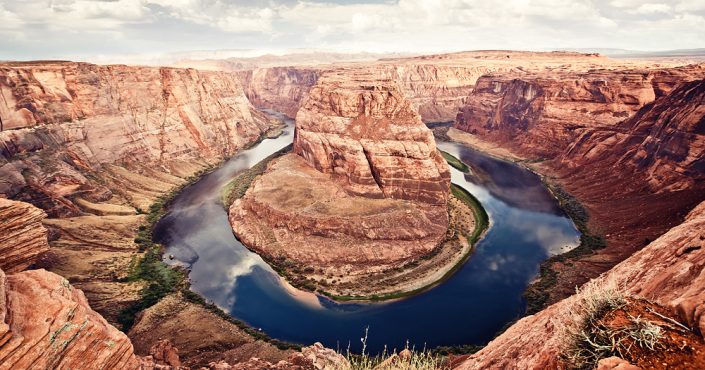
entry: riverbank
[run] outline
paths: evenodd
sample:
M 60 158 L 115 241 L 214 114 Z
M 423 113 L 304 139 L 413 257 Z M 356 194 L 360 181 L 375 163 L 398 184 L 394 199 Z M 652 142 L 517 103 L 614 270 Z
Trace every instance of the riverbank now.
M 291 285 L 302 290 L 316 293 L 337 301 L 373 301 L 392 300 L 415 295 L 427 290 L 445 280 L 464 263 L 472 252 L 474 245 L 488 226 L 489 220 L 482 206 L 468 193 L 462 193 L 457 186 L 453 186 L 453 194 L 445 210 L 450 221 L 440 242 L 430 251 L 386 265 L 382 262 L 371 265 L 361 274 L 349 269 L 344 271 L 333 265 L 318 268 L 309 263 L 303 264 L 291 258 L 282 258 L 279 254 L 255 245 L 246 245 L 261 256 L 271 267 Z M 289 161 L 287 165 L 278 165 L 268 171 L 270 178 L 275 173 L 281 173 L 283 177 L 266 183 L 267 193 L 259 196 L 258 207 L 270 197 L 277 197 L 276 205 L 285 202 L 289 206 L 300 203 L 309 208 L 313 200 L 322 214 L 341 214 L 335 217 L 377 217 L 378 213 L 386 219 L 392 219 L 394 214 L 415 214 L 403 211 L 412 203 L 396 200 L 378 200 L 356 197 L 350 199 L 351 204 L 337 196 L 333 207 L 326 197 L 325 192 L 317 195 L 307 193 L 313 188 L 320 189 L 327 180 L 315 178 L 309 185 L 310 176 L 325 175 L 314 173 L 305 164 L 300 168 L 305 174 L 298 175 L 299 165 Z M 244 196 L 253 179 L 263 173 L 269 163 L 281 155 L 276 153 L 238 176 L 225 187 L 222 194 L 223 204 L 227 205 Z M 261 218 L 283 217 L 277 211 L 268 210 L 272 215 L 266 217 L 253 215 L 239 218 L 238 225 L 242 222 L 249 224 L 248 230 L 255 230 L 263 239 L 279 234 Z M 297 245 L 302 246 L 336 242 L 344 244 L 351 243 L 357 245 L 365 240 L 354 242 L 349 235 L 344 238 L 323 239 L 319 237 L 309 243 L 301 241 Z M 275 246 L 279 243 L 275 238 L 267 242 L 266 246 Z M 305 222 L 305 217 L 297 211 L 299 222 Z M 378 232 L 373 229 L 364 229 L 361 233 Z M 271 187 L 283 186 L 279 191 Z M 233 222 L 233 212 L 231 208 L 231 225 Z M 307 249 L 300 253 L 311 253 Z M 308 179 L 300 184 L 301 179 Z

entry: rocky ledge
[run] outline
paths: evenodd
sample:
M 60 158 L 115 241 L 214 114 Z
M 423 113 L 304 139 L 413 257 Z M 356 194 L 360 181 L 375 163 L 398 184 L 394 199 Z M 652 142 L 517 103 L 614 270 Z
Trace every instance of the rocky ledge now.
M 474 230 L 473 213 L 469 206 L 449 194 L 450 173 L 447 165 L 436 148 L 433 136 L 393 81 L 355 71 L 341 70 L 321 77 L 298 114 L 293 152 L 271 162 L 263 175 L 255 180 L 244 196 L 233 203 L 230 209 L 230 221 L 237 236 L 250 248 L 260 254 L 296 286 L 318 290 L 336 297 L 375 298 L 395 296 L 422 288 L 437 281 L 468 254 L 471 246 L 467 238 Z
M 33 264 L 38 256 L 49 249 L 47 238 L 47 231 L 40 222 L 47 216 L 43 211 L 29 204 L 0 198 L 0 245 L 0 268 L 9 273 L 21 271 Z

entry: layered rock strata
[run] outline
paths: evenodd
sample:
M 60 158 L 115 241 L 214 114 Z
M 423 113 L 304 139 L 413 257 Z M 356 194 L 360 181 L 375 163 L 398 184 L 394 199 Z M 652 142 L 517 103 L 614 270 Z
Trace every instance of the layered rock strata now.
M 482 137 L 487 140 L 508 146 L 525 156 L 536 158 L 553 158 L 577 140 L 587 130 L 612 129 L 616 124 L 633 115 L 643 106 L 668 93 L 676 86 L 683 82 L 705 77 L 705 65 L 666 70 L 599 70 L 582 73 L 569 72 L 492 74 L 481 77 L 458 114 L 455 127 Z
M 42 225 L 42 220 L 47 216 L 43 211 L 29 204 L 0 198 L 0 269 L 9 273 L 19 272 L 36 262 L 37 257 L 48 250 L 47 230 Z
M 479 78 L 488 74 L 520 74 L 541 72 L 556 73 L 572 72 L 581 73 L 601 69 L 621 70 L 639 68 L 654 70 L 679 64 L 660 61 L 658 65 L 638 60 L 615 60 L 597 55 L 566 52 L 525 52 L 501 51 L 476 51 L 403 58 L 381 59 L 375 62 L 324 64 L 317 65 L 297 63 L 296 59 L 283 66 L 250 65 L 236 66 L 226 63 L 213 68 L 228 71 L 236 70 L 242 81 L 248 97 L 252 103 L 259 107 L 278 110 L 294 117 L 319 76 L 342 67 L 377 73 L 395 81 L 420 115 L 424 122 L 445 122 L 454 120 L 460 107 L 464 106 L 468 97 L 472 92 Z
M 234 72 L 242 82 L 246 94 L 250 102 L 260 108 L 276 110 L 290 117 L 295 117 L 301 105 L 311 89 L 316 83 L 322 72 L 321 69 L 310 67 L 273 67 L 269 68 L 258 68 Z
M 234 153 L 259 137 L 269 126 L 269 120 L 250 105 L 237 78 L 231 74 L 180 69 L 116 66 L 99 66 L 83 63 L 7 63 L 0 66 L 0 88 L 3 98 L 0 108 L 4 129 L 0 134 L 0 172 L 4 181 L 0 182 L 0 194 L 29 201 L 43 208 L 51 215 L 77 215 L 81 207 L 71 199 L 78 195 L 92 202 L 100 202 L 110 199 L 111 191 L 94 179 L 105 165 L 149 164 L 150 168 L 179 175 L 171 168 L 180 161 L 206 160 L 212 162 Z
M 91 310 L 86 299 L 81 291 L 73 288 L 66 279 L 44 270 L 35 270 L 17 273 L 7 276 L 0 270 L 0 369 L 17 369 L 38 368 L 47 369 L 92 367 L 106 369 L 140 369 L 139 360 L 134 354 L 132 345 L 127 336 L 110 325 L 97 313 Z
M 293 151 L 304 159 L 312 167 L 335 178 L 352 194 L 376 198 L 404 199 L 434 204 L 443 204 L 447 202 L 450 174 L 446 163 L 436 148 L 432 133 L 423 124 L 411 105 L 393 81 L 349 71 L 342 71 L 326 75 L 312 90 L 306 103 L 297 116 L 297 124 Z
M 449 225 L 449 169 L 437 150 L 432 136 L 394 82 L 354 71 L 343 70 L 321 77 L 298 114 L 293 153 L 272 161 L 264 175 L 254 181 L 244 197 L 234 202 L 230 209 L 230 221 L 237 236 L 249 247 L 283 270 L 292 283 L 311 289 L 315 288 L 336 295 L 368 297 L 413 290 L 433 282 L 449 268 L 433 258 L 424 266 L 412 268 L 423 257 L 440 250 Z M 469 245 L 456 241 L 455 247 L 438 254 L 454 264 L 467 253 Z

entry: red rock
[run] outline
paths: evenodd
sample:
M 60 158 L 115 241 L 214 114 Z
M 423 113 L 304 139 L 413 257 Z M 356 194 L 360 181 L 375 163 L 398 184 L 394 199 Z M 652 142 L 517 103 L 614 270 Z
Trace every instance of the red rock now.
M 493 74 L 481 77 L 456 118 L 455 127 L 477 135 L 487 140 L 502 144 L 532 158 L 553 158 L 579 139 L 580 135 L 588 130 L 612 130 L 616 124 L 633 115 L 643 106 L 668 93 L 679 83 L 705 77 L 705 65 L 666 70 L 603 70 L 580 73 L 571 72 Z
M 249 103 L 237 78 L 233 74 L 218 72 L 204 72 L 188 69 L 116 66 L 101 66 L 83 63 L 61 62 L 0 63 L 0 89 L 6 98 L 0 104 L 4 128 L 0 135 L 0 176 L 8 181 L 0 182 L 0 195 L 30 202 L 45 210 L 52 216 L 78 215 L 82 210 L 71 200 L 77 193 L 94 201 L 103 201 L 110 198 L 110 190 L 94 179 L 105 174 L 105 164 L 142 166 L 169 171 L 180 161 L 214 163 L 235 153 L 261 136 L 269 127 L 271 121 Z
M 12 273 L 21 271 L 34 263 L 37 257 L 49 249 L 47 238 L 47 230 L 43 227 L 41 221 L 47 216 L 43 211 L 29 204 L 0 198 L 0 269 Z
M 178 353 L 178 349 L 173 346 L 169 340 L 161 340 L 154 345 L 150 350 L 150 354 L 156 362 L 158 364 L 163 365 L 167 365 L 172 367 L 177 368 L 181 366 L 181 364 Z
M 701 334 L 705 333 L 705 235 L 705 201 L 691 212 L 683 224 L 675 227 L 595 280 L 595 286 L 607 285 L 610 281 L 616 286 L 624 287 L 627 294 L 644 297 L 664 306 L 671 307 L 679 313 L 679 319 L 698 330 Z M 550 306 L 537 314 L 523 318 L 477 353 L 466 360 L 458 369 L 500 369 L 508 367 L 526 369 L 556 368 L 565 343 L 561 336 L 564 328 L 572 320 L 576 320 L 574 307 L 581 298 L 582 294 L 577 294 Z
M 448 198 L 450 179 L 448 166 L 436 148 L 432 133 L 421 121 L 411 105 L 394 82 L 374 75 L 349 71 L 341 71 L 323 76 L 311 91 L 306 102 L 297 115 L 297 123 L 293 151 L 304 158 L 314 168 L 339 180 L 350 193 L 378 198 L 382 197 L 418 201 L 435 204 L 445 204 Z
M 0 369 L 16 369 L 39 368 L 45 369 L 68 368 L 72 369 L 89 367 L 107 369 L 140 369 L 139 361 L 134 355 L 132 346 L 127 336 L 110 325 L 98 314 L 91 310 L 82 292 L 72 287 L 64 278 L 44 270 L 32 270 L 6 276 L 0 270 Z
M 639 367 L 631 364 L 627 361 L 618 357 L 614 356 L 604 359 L 600 360 L 597 366 L 597 370 L 643 370 Z

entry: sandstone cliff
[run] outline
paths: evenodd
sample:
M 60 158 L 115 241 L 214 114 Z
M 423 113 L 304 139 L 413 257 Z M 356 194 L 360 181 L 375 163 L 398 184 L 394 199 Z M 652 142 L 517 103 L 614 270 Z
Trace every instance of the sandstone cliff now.
M 0 269 L 9 273 L 20 272 L 34 263 L 37 257 L 48 250 L 47 231 L 40 222 L 47 216 L 43 211 L 23 202 L 18 202 L 0 198 Z
M 526 156 L 534 158 L 553 158 L 576 140 L 587 129 L 609 129 L 619 122 L 635 114 L 641 107 L 666 94 L 679 84 L 683 82 L 705 77 L 705 66 L 691 66 L 668 70 L 598 70 L 581 73 L 569 72 L 493 74 L 481 77 L 458 114 L 455 127 L 477 135 L 487 140 L 503 144 Z
M 466 52 L 379 60 L 375 62 L 325 64 L 317 65 L 297 63 L 294 59 L 287 66 L 251 67 L 246 70 L 224 64 L 213 68 L 230 71 L 236 68 L 251 102 L 259 107 L 278 110 L 294 118 L 309 91 L 321 75 L 342 67 L 373 73 L 395 80 L 405 95 L 425 122 L 444 122 L 454 120 L 460 107 L 464 106 L 467 98 L 472 92 L 480 76 L 495 73 L 507 74 L 512 73 L 545 72 L 584 72 L 602 68 L 617 69 L 640 68 L 657 69 L 653 64 L 637 61 L 616 60 L 595 55 L 565 52 L 472 51 Z
M 242 82 L 246 94 L 250 102 L 260 108 L 276 110 L 293 118 L 310 90 L 316 83 L 322 71 L 312 67 L 273 67 L 269 68 L 257 68 L 250 70 L 234 72 Z
M 311 166 L 340 180 L 350 193 L 369 197 L 403 199 L 444 205 L 447 201 L 450 174 L 447 165 L 436 148 L 432 133 L 423 124 L 411 105 L 393 81 L 383 80 L 378 77 L 346 71 L 329 74 L 322 78 L 309 94 L 309 98 L 297 115 L 297 123 L 293 151 L 304 158 Z
M 100 368 L 105 369 L 140 369 L 139 361 L 133 353 L 132 345 L 126 335 L 111 326 L 98 314 L 91 310 L 82 292 L 72 287 L 67 280 L 55 274 L 42 270 L 35 270 L 17 273 L 7 276 L 0 270 L 0 369 L 25 369 L 29 368 L 48 369 Z
M 485 149 L 497 146 L 519 158 L 530 159 L 530 166 L 577 198 L 588 211 L 590 229 L 607 240 L 607 248 L 562 262 L 554 259 L 547 266 L 558 272 L 557 284 L 549 290 L 543 289 L 549 296 L 548 302 L 554 302 L 572 293 L 574 288 L 605 271 L 672 227 L 681 222 L 686 213 L 702 200 L 701 167 L 698 163 L 702 145 L 697 124 L 703 115 L 699 107 L 702 87 L 678 89 L 683 83 L 701 78 L 705 72 L 705 65 L 695 65 L 670 69 L 642 70 L 601 70 L 584 73 L 528 74 L 493 75 L 482 77 L 457 119 L 455 126 L 473 134 L 473 140 Z
M 185 69 L 94 65 L 68 62 L 30 62 L 0 64 L 0 113 L 4 128 L 0 135 L 0 196 L 29 202 L 45 211 L 50 216 L 42 222 L 49 229 L 51 248 L 37 264 L 68 279 L 73 285 L 82 290 L 93 308 L 115 325 L 120 314 L 143 298 L 145 281 L 126 279 L 142 255 L 136 237 L 146 221 L 144 214 L 157 199 L 185 183 L 190 177 L 232 155 L 261 137 L 271 125 L 270 120 L 249 103 L 237 78 L 233 74 Z M 193 338 L 213 337 L 213 331 L 226 330 L 245 336 L 234 324 L 223 320 L 201 332 L 188 327 L 166 333 L 160 338 L 143 335 L 142 340 L 153 345 L 158 339 L 170 339 L 184 335 Z M 202 361 L 220 353 L 223 347 L 216 350 L 202 351 L 197 354 Z M 185 348 L 186 362 L 193 355 Z M 148 348 L 140 348 L 143 355 L 150 353 Z M 242 341 L 228 343 L 233 347 L 240 345 Z
M 79 214 L 79 206 L 71 199 L 78 194 L 94 202 L 110 199 L 110 190 L 94 179 L 105 164 L 130 165 L 148 165 L 174 173 L 174 161 L 195 161 L 202 158 L 212 163 L 235 152 L 258 138 L 269 126 L 268 120 L 250 105 L 237 78 L 231 74 L 181 69 L 116 66 L 99 66 L 82 63 L 6 63 L 0 66 L 0 92 L 3 98 L 0 108 L 4 129 L 0 134 L 0 172 L 4 181 L 0 182 L 0 194 L 25 200 L 38 205 L 52 215 Z

